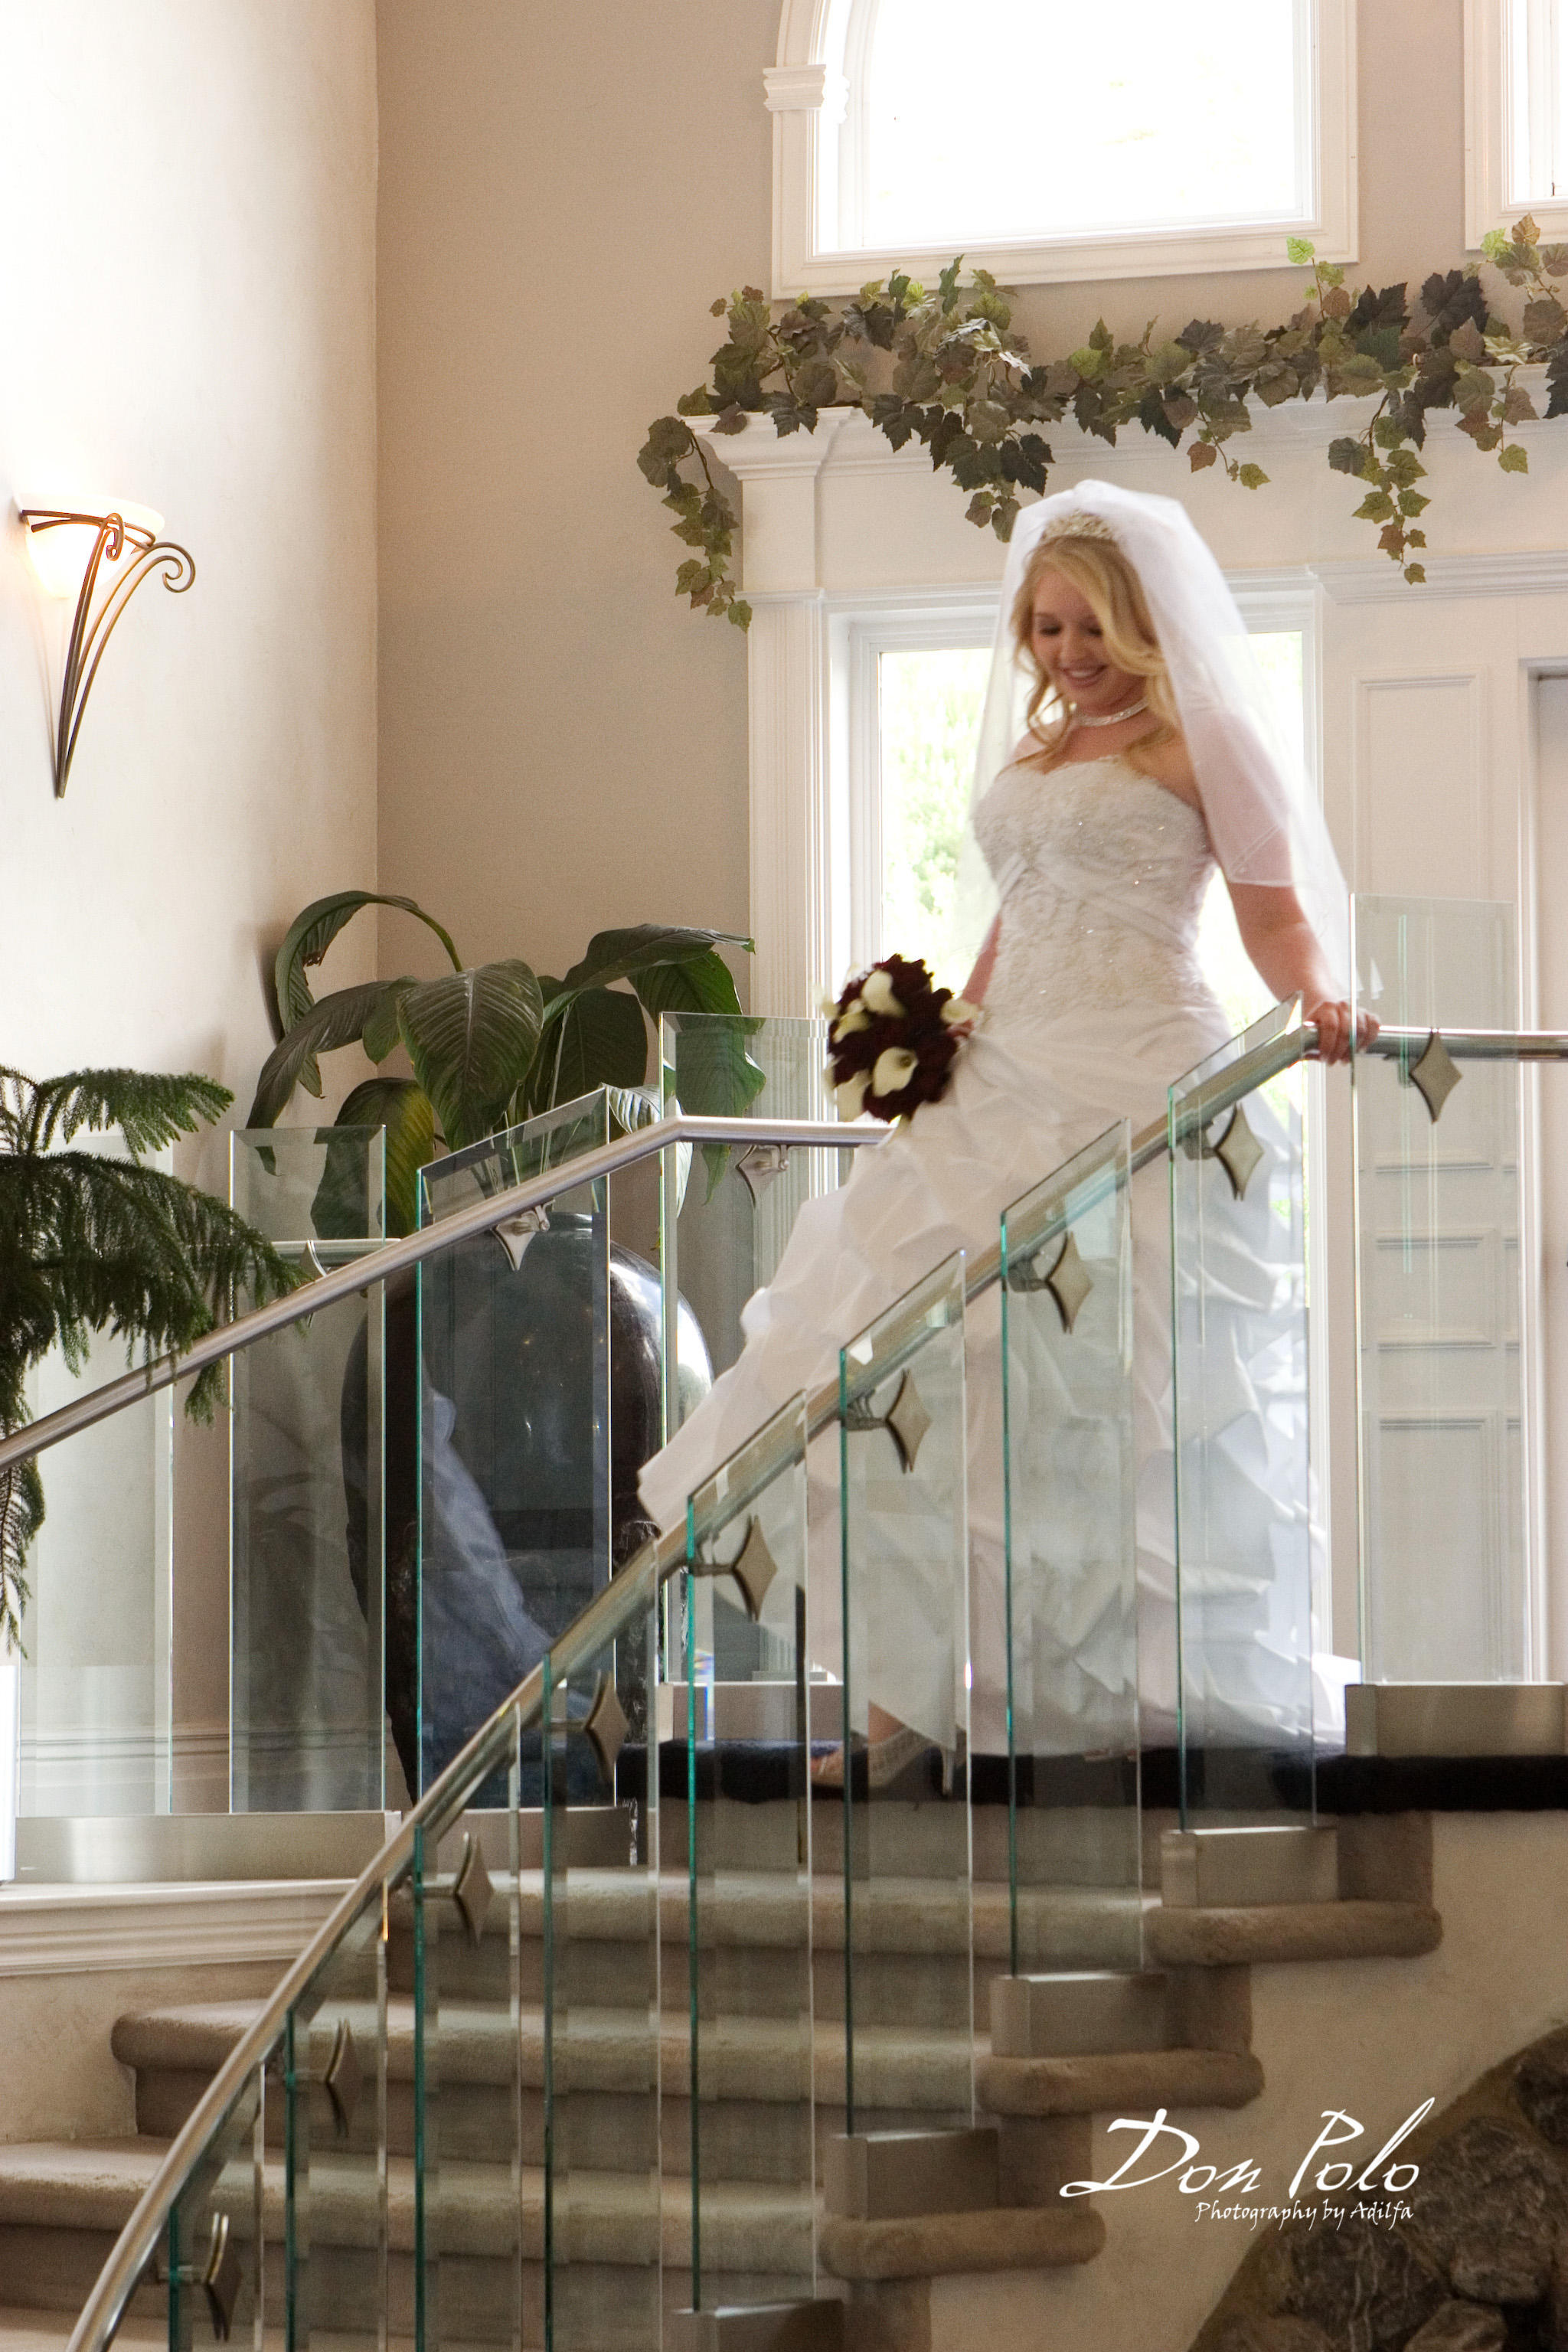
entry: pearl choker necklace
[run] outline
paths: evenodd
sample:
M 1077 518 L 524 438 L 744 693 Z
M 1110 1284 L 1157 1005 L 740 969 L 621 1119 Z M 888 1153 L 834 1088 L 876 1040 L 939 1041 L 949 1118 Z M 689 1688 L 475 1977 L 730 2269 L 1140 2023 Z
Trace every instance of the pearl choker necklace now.
M 1149 707 L 1145 697 L 1116 712 L 1098 717 L 1082 714 L 1073 709 L 1069 724 L 1093 728 L 1102 728 L 1121 723 L 1144 712 Z

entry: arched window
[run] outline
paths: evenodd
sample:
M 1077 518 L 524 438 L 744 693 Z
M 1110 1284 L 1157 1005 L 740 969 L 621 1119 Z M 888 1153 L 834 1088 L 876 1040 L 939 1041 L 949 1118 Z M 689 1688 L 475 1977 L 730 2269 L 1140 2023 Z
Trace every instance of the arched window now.
M 1568 232 L 1568 0 L 1473 0 L 1466 14 L 1467 68 L 1467 230 L 1468 246 L 1477 249 L 1489 231 L 1508 227 L 1520 214 L 1529 211 L 1547 241 L 1561 241 Z
M 1201 10 L 1175 10 L 1167 0 L 1121 0 L 1114 14 L 1066 0 L 784 0 L 778 65 L 765 75 L 767 102 L 775 118 L 775 295 L 851 290 L 891 263 L 949 259 L 959 249 L 1013 282 L 1285 265 L 1288 236 L 1311 236 L 1323 258 L 1354 257 L 1353 0 L 1207 0 Z

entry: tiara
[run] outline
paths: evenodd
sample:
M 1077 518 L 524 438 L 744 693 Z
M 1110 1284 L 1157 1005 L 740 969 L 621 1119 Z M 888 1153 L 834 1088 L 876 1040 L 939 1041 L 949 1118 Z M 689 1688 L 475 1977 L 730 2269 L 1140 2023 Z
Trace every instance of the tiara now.
M 1037 545 L 1045 545 L 1067 537 L 1088 539 L 1116 543 L 1114 531 L 1105 520 L 1089 509 L 1069 509 L 1046 526 L 1039 535 Z

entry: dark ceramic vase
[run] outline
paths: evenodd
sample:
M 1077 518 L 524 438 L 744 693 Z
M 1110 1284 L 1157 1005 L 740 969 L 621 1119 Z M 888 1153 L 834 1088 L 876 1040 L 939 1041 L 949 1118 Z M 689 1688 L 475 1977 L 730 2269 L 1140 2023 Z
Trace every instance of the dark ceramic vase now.
M 590 1601 L 605 1570 L 605 1467 L 609 1565 L 618 1568 L 650 1530 L 637 1493 L 639 1469 L 660 1444 L 661 1288 L 657 1269 L 618 1244 L 609 1246 L 606 1301 L 604 1243 L 588 1218 L 559 1214 L 528 1241 L 516 1265 L 489 1234 L 458 1245 L 425 1275 L 422 1381 L 417 1286 L 413 1275 L 387 1285 L 384 1356 L 386 1704 L 393 1737 L 410 1792 L 429 1782 Z M 366 1346 L 362 1334 L 344 1373 L 342 1432 L 351 1561 L 363 1606 L 367 1597 Z M 679 1302 L 678 1371 L 686 1410 L 712 1381 L 707 1350 L 690 1308 Z M 423 1410 L 426 1465 L 423 1599 L 420 1591 L 419 1414 Z M 607 1302 L 609 1339 L 607 1450 L 598 1358 Z M 424 1641 L 424 1740 L 418 1735 L 420 1641 Z

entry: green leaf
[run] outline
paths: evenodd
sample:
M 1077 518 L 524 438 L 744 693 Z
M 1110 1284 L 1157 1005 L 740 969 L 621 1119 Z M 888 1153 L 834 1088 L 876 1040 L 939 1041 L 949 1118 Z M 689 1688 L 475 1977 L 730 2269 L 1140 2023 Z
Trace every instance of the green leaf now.
M 1269 478 L 1264 470 L 1255 463 L 1245 463 L 1239 467 L 1237 478 L 1241 486 L 1249 489 L 1255 489 L 1267 484 Z
M 753 942 L 742 935 L 708 929 L 648 924 L 599 933 L 591 940 L 584 958 L 563 976 L 562 992 L 571 992 L 590 986 L 605 986 L 621 980 L 632 979 L 659 964 L 681 963 L 701 956 L 720 945 L 734 945 L 751 950 Z
M 1370 492 L 1354 511 L 1355 518 L 1380 522 L 1388 520 L 1394 515 L 1395 509 L 1393 499 L 1385 489 L 1376 488 Z
M 602 1086 L 626 1088 L 640 1086 L 647 1075 L 647 1034 L 638 998 L 626 991 L 592 987 L 572 997 L 563 1013 L 544 1030 L 532 1091 L 542 1108 L 572 1100 Z
M 679 416 L 665 415 L 652 425 L 637 459 L 639 468 L 649 482 L 656 485 L 666 483 L 668 476 L 680 460 L 693 454 L 698 446 L 690 430 Z
M 250 1127 L 274 1126 L 287 1105 L 306 1064 L 321 1054 L 360 1040 L 364 1025 L 382 998 L 384 984 L 375 981 L 331 993 L 314 1003 L 310 1011 L 287 1033 L 263 1065 L 246 1124 Z
M 1521 445 L 1505 445 L 1499 454 L 1499 464 L 1502 470 L 1511 473 L 1527 473 L 1529 469 L 1528 453 Z
M 1354 477 L 1361 476 L 1366 455 L 1364 444 L 1357 438 L 1342 436 L 1331 441 L 1328 451 L 1328 462 L 1331 469 Z
M 417 1172 L 436 1156 L 435 1114 L 429 1097 L 416 1081 L 405 1078 L 375 1076 L 353 1089 L 338 1115 L 337 1125 L 385 1128 L 385 1222 L 388 1237 L 412 1233 L 417 1224 Z M 317 1231 L 325 1234 L 328 1228 L 321 1223 L 318 1195 Z
M 1298 266 L 1310 264 L 1315 257 L 1315 247 L 1312 241 L 1292 236 L 1287 238 L 1287 251 L 1289 261 Z
M 361 1041 L 368 1058 L 379 1065 L 394 1049 L 400 1040 L 398 1008 L 402 995 L 420 984 L 416 975 L 404 975 L 385 984 L 380 1000 L 364 1024 Z
M 528 1072 L 539 1040 L 543 1008 L 538 981 L 529 966 L 518 960 L 505 960 L 421 984 L 400 999 L 400 1030 L 416 1076 L 429 1096 L 447 1147 L 455 1150 L 489 1136 L 504 1122 L 507 1105 Z
M 697 1012 L 739 1015 L 740 1006 L 733 978 L 721 956 L 713 950 L 700 955 L 648 967 L 632 976 L 637 994 L 649 1014 L 657 1020 L 664 1012 Z
M 389 907 L 410 912 L 437 934 L 457 969 L 461 961 L 447 930 L 411 898 L 358 890 L 333 893 L 311 903 L 296 918 L 279 950 L 273 968 L 273 1012 L 277 1036 L 284 1036 L 310 1009 L 315 1000 L 305 975 L 308 968 L 319 965 L 334 940 L 360 908 L 371 905 Z M 318 1066 L 312 1055 L 300 1071 L 299 1081 L 314 1096 L 322 1090 Z

